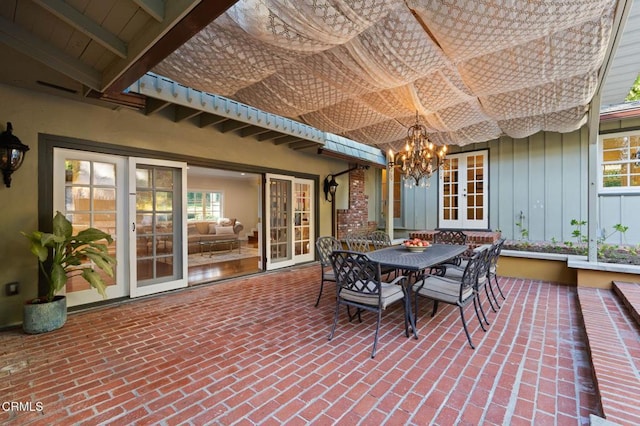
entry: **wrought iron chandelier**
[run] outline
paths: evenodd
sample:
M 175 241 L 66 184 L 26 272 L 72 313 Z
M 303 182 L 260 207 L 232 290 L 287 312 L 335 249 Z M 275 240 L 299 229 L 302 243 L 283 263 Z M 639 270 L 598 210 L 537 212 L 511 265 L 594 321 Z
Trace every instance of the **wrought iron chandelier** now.
M 439 169 L 443 167 L 447 150 L 447 145 L 436 146 L 428 140 L 426 127 L 420 123 L 418 112 L 416 112 L 416 123 L 408 128 L 405 150 L 394 155 L 393 151 L 389 149 L 389 167 L 392 168 L 397 165 L 401 171 L 405 186 L 412 187 L 416 186 L 425 187 L 429 187 L 430 183 L 429 178 Z

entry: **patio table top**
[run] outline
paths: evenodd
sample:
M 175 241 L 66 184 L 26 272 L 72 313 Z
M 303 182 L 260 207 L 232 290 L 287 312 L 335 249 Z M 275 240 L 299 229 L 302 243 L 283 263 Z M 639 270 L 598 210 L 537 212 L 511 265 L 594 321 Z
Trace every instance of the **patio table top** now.
M 384 266 L 413 271 L 419 271 L 431 267 L 455 257 L 465 252 L 469 248 L 465 245 L 432 244 L 422 252 L 411 252 L 404 246 L 393 246 L 366 253 L 368 257 Z

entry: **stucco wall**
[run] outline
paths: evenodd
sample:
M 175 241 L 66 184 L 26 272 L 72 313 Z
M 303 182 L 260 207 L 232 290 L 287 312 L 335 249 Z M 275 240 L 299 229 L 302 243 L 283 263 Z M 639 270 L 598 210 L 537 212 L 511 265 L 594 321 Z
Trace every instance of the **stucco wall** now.
M 316 190 L 321 193 L 321 183 L 325 176 L 331 173 L 348 168 L 348 164 L 340 160 L 318 155 L 314 152 L 294 151 L 285 146 L 277 146 L 269 142 L 260 142 L 250 138 L 245 139 L 233 133 L 220 133 L 212 127 L 201 128 L 190 122 L 177 123 L 160 116 L 148 116 L 141 112 L 123 108 L 113 110 L 4 85 L 0 85 L 0 120 L 3 130 L 7 121 L 12 122 L 15 135 L 31 148 L 23 165 L 14 175 L 11 189 L 0 187 L 0 233 L 2 240 L 0 247 L 0 257 L 3 261 L 3 266 L 0 270 L 0 327 L 21 322 L 22 302 L 36 296 L 37 262 L 29 252 L 27 240 L 18 233 L 22 230 L 29 231 L 37 228 L 38 166 L 38 133 L 71 137 L 79 139 L 181 154 L 194 157 L 215 159 L 273 169 L 318 175 L 320 179 L 320 187 Z M 328 235 L 331 231 L 331 218 L 330 203 L 319 197 L 319 235 Z M 6 297 L 4 291 L 4 284 L 15 281 L 20 283 L 21 291 L 18 296 Z

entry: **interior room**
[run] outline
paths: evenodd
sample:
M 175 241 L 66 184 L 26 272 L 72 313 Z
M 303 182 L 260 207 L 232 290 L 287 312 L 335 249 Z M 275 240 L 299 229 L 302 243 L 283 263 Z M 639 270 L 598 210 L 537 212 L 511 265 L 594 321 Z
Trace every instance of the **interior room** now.
M 189 286 L 193 285 L 257 272 L 263 268 L 258 245 L 260 207 L 259 209 L 261 175 L 252 173 L 189 166 L 187 170 L 188 181 L 187 188 L 187 225 Z

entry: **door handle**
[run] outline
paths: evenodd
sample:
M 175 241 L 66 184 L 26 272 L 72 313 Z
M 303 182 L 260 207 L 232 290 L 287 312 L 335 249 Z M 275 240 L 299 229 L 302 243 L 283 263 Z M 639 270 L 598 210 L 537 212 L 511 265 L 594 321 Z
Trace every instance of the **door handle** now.
M 135 232 L 136 231 L 136 227 L 135 222 L 132 222 L 132 232 Z

